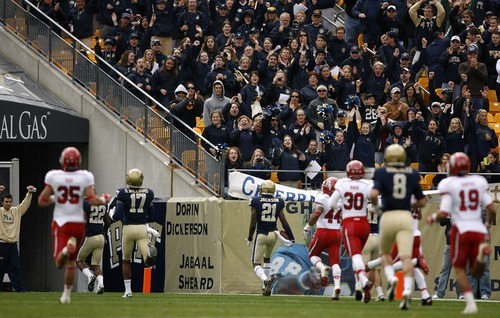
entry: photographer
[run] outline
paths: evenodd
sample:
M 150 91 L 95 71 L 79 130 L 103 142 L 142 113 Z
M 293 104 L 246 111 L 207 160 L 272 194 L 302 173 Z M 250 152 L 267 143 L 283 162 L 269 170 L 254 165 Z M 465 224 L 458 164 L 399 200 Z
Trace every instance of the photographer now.
M 268 104 L 273 105 L 277 102 L 282 105 L 282 101 L 280 101 L 280 96 L 285 95 L 290 95 L 292 91 L 290 87 L 286 86 L 287 79 L 284 71 L 277 71 L 273 79 L 273 83 L 269 86 L 269 90 L 267 96 Z
M 270 162 L 266 159 L 262 150 L 258 148 L 254 150 L 251 160 L 245 167 L 245 169 L 249 169 L 256 170 L 251 172 L 249 171 L 245 173 L 261 179 L 266 180 L 271 177 L 271 170 L 272 168 Z M 266 171 L 258 171 L 260 170 L 268 170 Z

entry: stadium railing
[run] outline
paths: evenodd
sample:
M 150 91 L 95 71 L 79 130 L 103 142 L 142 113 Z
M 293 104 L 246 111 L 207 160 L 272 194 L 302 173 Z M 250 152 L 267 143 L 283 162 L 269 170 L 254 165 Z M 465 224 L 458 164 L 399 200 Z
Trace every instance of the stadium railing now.
M 216 149 L 215 146 L 171 113 L 159 102 L 117 71 L 109 63 L 95 55 L 98 65 L 86 56 L 94 52 L 37 8 L 34 4 L 28 1 L 5 0 L 0 6 L 0 19 L 10 33 L 23 41 L 31 48 L 73 81 L 75 85 L 81 87 L 89 94 L 93 95 L 98 105 L 115 115 L 119 124 L 130 126 L 135 129 L 135 133 L 141 135 L 145 143 L 150 143 L 158 149 L 164 152 L 172 164 L 176 165 L 194 178 L 195 182 L 217 197 L 222 194 L 225 155 L 223 150 L 218 158 L 214 157 L 201 146 L 201 140 Z M 122 80 L 117 81 L 100 68 L 98 64 L 106 66 L 120 75 Z M 144 101 L 138 98 L 124 87 L 125 83 L 135 88 L 145 96 Z M 194 140 L 185 135 L 178 127 L 194 133 Z M 41 21 L 33 14 L 49 20 L 49 25 Z M 167 113 L 168 121 L 160 113 Z M 182 160 L 188 158 L 189 163 Z

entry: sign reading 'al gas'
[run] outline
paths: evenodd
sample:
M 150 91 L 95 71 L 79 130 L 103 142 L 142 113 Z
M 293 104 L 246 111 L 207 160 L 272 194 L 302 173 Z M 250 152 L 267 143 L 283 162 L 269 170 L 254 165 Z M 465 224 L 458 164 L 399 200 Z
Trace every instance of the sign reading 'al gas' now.
M 22 104 L 6 101 L 0 101 L 0 142 L 88 142 L 89 125 L 88 120 L 71 114 L 56 110 L 32 105 Z

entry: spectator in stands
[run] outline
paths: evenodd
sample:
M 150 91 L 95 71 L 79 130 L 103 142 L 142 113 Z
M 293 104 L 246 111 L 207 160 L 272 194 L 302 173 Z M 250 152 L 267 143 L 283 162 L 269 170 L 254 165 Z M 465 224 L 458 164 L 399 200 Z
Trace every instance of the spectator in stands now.
M 362 129 L 358 130 L 356 117 L 357 109 L 353 108 L 349 113 L 349 122 L 346 135 L 351 138 L 354 148 L 352 159 L 361 161 L 365 168 L 375 168 L 375 150 L 376 136 L 372 132 L 370 123 L 365 121 L 361 123 L 361 128 Z
M 385 143 L 386 147 L 393 144 L 398 144 L 402 146 L 405 150 L 406 154 L 406 165 L 408 166 L 417 156 L 417 146 L 413 143 L 410 135 L 403 135 L 403 124 L 397 121 L 392 124 L 393 129 L 393 133 L 388 137 Z
M 390 94 L 391 100 L 384 104 L 384 106 L 387 110 L 387 118 L 397 121 L 403 121 L 407 119 L 407 111 L 409 108 L 407 104 L 401 101 L 401 89 L 395 85 L 391 90 Z
M 156 2 L 154 9 L 155 21 L 152 27 L 151 36 L 155 39 L 161 38 L 160 41 L 163 45 L 164 52 L 170 52 L 172 49 L 172 37 L 177 37 L 180 35 L 178 29 L 179 27 L 177 23 L 180 20 L 174 19 L 175 14 L 174 9 L 174 1 L 160 0 L 152 0 L 152 2 Z
M 449 44 L 448 38 L 445 38 L 445 33 L 440 30 L 433 33 L 434 41 L 426 45 L 425 54 L 427 60 L 426 64 L 428 67 L 428 73 L 433 72 L 435 73 L 435 79 L 436 87 L 439 87 L 439 85 L 443 80 L 443 69 L 440 63 L 440 58 L 444 51 L 448 48 Z
M 113 15 L 116 20 L 116 14 L 114 10 L 114 4 L 115 4 L 113 0 L 102 0 L 97 2 L 97 12 L 96 19 L 98 23 L 98 27 L 100 35 L 104 39 L 108 38 L 108 33 L 110 33 L 114 27 Z
M 307 120 L 305 111 L 302 109 L 298 109 L 296 112 L 296 118 L 297 118 L 296 122 L 291 124 L 288 128 L 287 133 L 293 140 L 295 145 L 301 152 L 305 152 L 308 148 L 309 142 L 312 139 L 316 140 L 317 137 L 314 128 Z
M 153 74 L 152 79 L 153 88 L 154 88 L 155 97 L 163 106 L 167 107 L 175 98 L 174 93 L 179 84 L 179 75 L 177 69 L 175 65 L 176 64 L 175 60 L 171 55 L 169 57 L 158 71 Z M 154 56 L 153 50 L 150 50 L 150 54 Z
M 127 75 L 127 78 L 139 88 L 131 85 L 127 82 L 125 82 L 125 87 L 138 98 L 138 99 L 147 103 L 147 105 L 151 105 L 151 100 L 147 99 L 145 94 L 141 92 L 138 88 L 150 95 L 154 93 L 152 81 L 152 77 L 145 69 L 145 63 L 143 58 L 139 58 L 135 64 L 135 70 Z
M 469 146 L 467 152 L 471 162 L 471 172 L 476 173 L 480 163 L 488 154 L 491 149 L 498 147 L 498 141 L 497 136 L 493 128 L 490 128 L 487 117 L 487 111 L 483 109 L 478 110 L 475 120 L 471 111 L 470 99 L 464 103 L 463 107 L 466 116 L 465 127 L 465 131 L 470 131 L 470 137 Z
M 126 42 L 120 37 L 117 44 L 116 49 L 117 53 L 126 51 L 127 50 L 131 50 L 136 58 L 142 57 L 144 54 L 144 52 L 139 45 L 139 36 L 136 32 L 132 32 L 129 37 L 129 38 Z
M 433 35 L 437 30 L 442 30 L 446 13 L 442 5 L 439 1 L 433 1 L 434 7 L 435 5 L 437 12 L 435 16 L 433 7 L 423 0 L 419 0 L 419 1 L 412 5 L 408 12 L 415 26 L 416 26 L 415 41 L 418 50 L 422 49 L 422 38 L 427 39 L 429 45 L 434 39 Z M 425 6 L 423 10 L 423 15 L 419 15 L 419 10 L 423 4 Z
M 484 54 L 486 57 L 484 61 L 487 68 L 488 78 L 487 85 L 490 89 L 494 89 L 495 85 L 498 75 L 496 68 L 497 62 L 500 58 L 500 31 L 496 30 L 491 33 L 491 42 L 486 45 Z
M 466 85 L 471 95 L 471 99 L 474 105 L 475 110 L 483 109 L 483 103 L 484 99 L 481 92 L 483 89 L 488 77 L 487 69 L 485 64 L 478 61 L 479 50 L 477 46 L 471 44 L 467 49 L 467 56 L 468 60 L 460 64 L 458 70 L 462 80 L 462 85 Z
M 265 87 L 269 87 L 272 83 L 276 73 L 279 70 L 277 66 L 278 64 L 278 54 L 271 50 L 268 54 L 266 59 L 261 61 L 258 66 L 258 70 L 260 77 L 260 83 Z
M 409 108 L 415 108 L 422 111 L 424 118 L 427 118 L 427 114 L 428 112 L 426 104 L 422 96 L 420 89 L 420 84 L 410 82 L 405 85 L 404 92 L 404 97 L 401 98 L 401 102 L 406 103 Z
M 311 52 L 301 48 L 295 55 L 290 69 L 288 73 L 290 78 L 290 85 L 292 89 L 300 90 L 309 84 L 309 75 L 308 60 L 312 60 Z M 315 92 L 315 90 L 312 91 Z
M 247 171 L 246 173 L 248 174 L 264 180 L 270 179 L 271 175 L 271 170 L 272 168 L 270 163 L 267 158 L 265 158 L 264 152 L 260 149 L 256 148 L 251 157 L 250 163 L 245 166 L 245 169 L 250 169 L 256 171 Z
M 123 50 L 128 42 L 132 33 L 135 33 L 130 24 L 131 22 L 131 16 L 127 11 L 121 14 L 119 23 L 116 19 L 116 15 L 113 15 L 113 22 L 115 26 L 113 29 L 111 29 L 107 35 L 107 38 L 113 38 L 115 43 L 117 44 L 117 54 L 120 55 Z M 122 50 L 120 53 L 120 48 Z M 118 44 L 123 43 L 120 45 Z
M 376 19 L 377 23 L 380 27 L 381 34 L 387 34 L 388 32 L 397 30 L 397 37 L 399 41 L 399 44 L 405 46 L 403 47 L 408 47 L 408 36 L 406 25 L 400 20 L 398 16 L 398 12 L 395 5 L 388 2 L 383 2 L 378 12 Z M 400 7 L 405 5 L 402 1 Z
M 400 71 L 400 80 L 394 83 L 390 86 L 389 91 L 392 92 L 392 89 L 395 87 L 399 88 L 402 95 L 401 96 L 401 97 L 405 97 L 403 95 L 405 86 L 409 83 L 411 82 L 411 73 L 410 69 L 406 68 L 402 68 Z
M 230 98 L 226 97 L 224 90 L 224 86 L 222 82 L 218 80 L 216 80 L 213 85 L 211 97 L 205 100 L 203 111 L 203 120 L 205 124 L 205 127 L 209 125 L 212 121 L 211 116 L 214 110 L 222 110 L 226 104 L 230 103 Z
M 240 94 L 242 101 L 242 106 L 241 112 L 247 116 L 252 117 L 252 105 L 256 102 L 262 106 L 263 105 L 265 106 L 266 104 L 264 100 L 264 96 L 267 90 L 264 86 L 260 84 L 260 77 L 258 72 L 252 71 L 250 76 L 250 80 L 248 84 L 246 84 L 240 92 Z
M 158 63 L 159 67 L 162 67 L 165 62 L 166 58 L 166 55 L 163 54 L 161 50 L 162 50 L 161 43 L 158 39 L 153 39 L 150 44 L 150 48 L 154 51 L 156 62 Z
M 183 33 L 185 37 L 189 37 L 193 42 L 196 40 L 202 40 L 205 35 L 209 34 L 209 16 L 207 16 L 202 12 L 197 9 L 197 0 L 188 0 L 187 9 L 186 11 L 180 13 L 179 18 L 179 30 Z
M 346 42 L 345 38 L 346 28 L 343 26 L 338 26 L 335 31 L 335 36 L 333 37 L 329 46 L 329 51 L 332 58 L 332 66 L 340 66 L 344 60 L 349 57 L 349 50 L 352 45 Z
M 229 35 L 231 32 L 231 24 L 228 19 L 229 12 L 226 4 L 217 2 L 216 3 L 210 2 L 210 6 L 216 7 L 216 10 L 211 11 L 212 21 L 212 34 L 218 39 L 221 34 Z M 217 40 L 217 46 L 219 51 L 222 51 L 223 47 L 227 45 L 227 38 L 225 43 L 221 46 Z M 223 30 L 226 25 L 226 22 L 229 22 L 229 32 L 227 33 Z M 214 14 L 212 17 L 212 12 Z
M 322 85 L 326 87 L 327 87 L 328 93 L 328 97 L 335 98 L 336 96 L 336 92 L 337 80 L 332 76 L 330 66 L 326 63 L 320 66 L 319 65 L 318 74 L 318 85 Z M 318 56 L 323 54 L 320 52 L 322 51 L 318 52 Z
M 336 103 L 333 99 L 328 98 L 327 91 L 327 87 L 323 85 L 319 85 L 317 88 L 318 97 L 311 102 L 306 110 L 308 120 L 314 128 L 318 137 L 325 130 L 330 130 L 333 125 L 334 120 L 337 116 L 338 109 L 339 109 Z M 318 113 L 318 107 L 323 105 L 328 106 L 326 105 L 332 106 L 333 110 L 331 115 L 327 116 L 328 114 L 325 113 L 326 119 Z
M 339 109 L 337 113 L 337 116 L 333 124 L 333 126 L 331 129 L 332 132 L 335 133 L 340 130 L 341 132 L 342 130 L 345 134 L 347 131 L 347 113 L 345 110 Z
M 276 8 L 272 6 L 271 6 L 266 9 L 266 11 L 265 18 L 262 24 L 262 36 L 264 37 L 268 37 L 271 32 L 275 27 L 279 26 L 279 20 Z
M 381 58 L 381 60 L 386 66 L 392 62 L 394 65 L 398 58 L 394 55 L 396 51 L 396 54 L 402 54 L 406 52 L 405 47 L 398 43 L 398 32 L 394 31 L 390 31 L 380 37 L 383 45 L 378 48 L 377 53 Z M 393 61 L 394 58 L 396 61 Z
M 297 119 L 296 114 L 297 110 L 301 109 L 308 106 L 302 106 L 308 104 L 302 103 L 302 98 L 301 93 L 296 90 L 292 90 L 290 97 L 287 107 L 282 107 L 281 112 L 281 118 L 284 127 L 288 127 L 292 124 L 296 122 Z
M 469 5 L 460 1 L 453 3 L 453 7 L 449 13 L 449 19 L 453 34 L 460 35 L 464 36 L 466 30 L 471 27 L 475 27 L 473 20 L 474 14 L 471 10 L 467 9 Z
M 212 88 L 210 86 L 210 91 L 206 91 L 205 84 L 206 79 L 208 74 L 211 70 L 211 64 L 209 64 L 209 55 L 205 52 L 200 52 L 200 41 L 195 41 L 194 45 L 187 45 L 185 52 L 182 56 L 182 60 L 181 65 L 182 73 L 179 77 L 191 78 L 198 88 L 200 86 L 200 92 L 204 97 L 210 92 Z
M 435 172 L 439 163 L 440 158 L 446 152 L 446 144 L 444 136 L 439 132 L 438 121 L 431 119 L 428 124 L 427 130 L 423 129 L 419 122 L 424 120 L 420 113 L 417 114 L 412 122 L 412 130 L 411 139 L 418 143 L 418 160 L 419 166 L 418 170 L 421 172 Z
M 448 171 L 448 166 L 449 168 L 448 162 L 451 155 L 450 153 L 445 153 L 441 156 L 437 170 L 440 174 L 436 174 L 434 178 L 433 179 L 433 184 L 436 188 L 440 181 L 447 177 Z
M 315 190 L 320 189 L 321 185 L 324 180 L 324 177 L 322 169 L 318 170 L 312 169 L 312 164 L 316 164 L 322 168 L 324 165 L 324 157 L 319 149 L 317 140 L 310 140 L 308 148 L 305 152 L 306 159 L 309 161 L 309 166 L 306 168 L 311 172 L 315 171 L 316 175 L 314 177 L 310 178 L 306 172 L 304 175 L 306 188 Z
M 305 25 L 303 29 L 304 30 L 308 33 L 312 41 L 315 41 L 318 35 L 322 34 L 326 37 L 326 41 L 327 43 L 331 42 L 332 38 L 332 36 L 330 32 L 327 28 L 323 26 L 322 21 L 322 11 L 318 9 L 312 11 L 311 18 L 311 23 Z
M 218 148 L 214 148 L 202 140 L 202 145 L 206 151 L 210 152 L 214 157 L 218 157 L 218 152 L 224 149 L 229 145 L 230 141 L 230 133 L 226 126 L 223 125 L 224 118 L 220 109 L 214 109 L 210 115 L 211 123 L 203 128 L 202 136 L 215 146 Z
M 196 127 L 197 122 L 196 117 L 201 117 L 203 110 L 203 101 L 194 83 L 190 81 L 185 82 L 186 87 L 179 85 L 179 86 L 174 93 L 176 93 L 176 99 L 169 105 L 171 113 L 191 128 Z M 176 120 L 174 124 L 181 132 L 193 140 L 195 140 L 194 132 L 190 130 L 183 124 Z M 178 92 L 182 93 L 187 92 L 185 98 L 180 100 Z
M 238 96 L 233 96 L 231 99 L 230 103 L 228 104 L 223 108 L 222 113 L 224 117 L 224 124 L 228 129 L 230 132 L 237 128 L 238 126 L 238 118 L 244 113 L 242 113 Z
M 242 155 L 240 151 L 237 147 L 230 147 L 226 149 L 225 170 L 225 180 L 224 187 L 225 185 L 224 194 L 224 198 L 227 199 L 231 199 L 231 198 L 228 194 L 228 177 L 231 170 L 236 169 L 243 169 L 244 165 L 243 164 Z
M 350 57 L 343 61 L 341 67 L 348 65 L 353 69 L 353 76 L 357 78 L 360 78 L 365 79 L 366 75 L 364 67 L 364 62 L 362 58 L 361 57 L 360 50 L 358 46 L 353 46 L 350 50 Z
M 93 31 L 92 25 L 93 21 L 93 12 L 94 10 L 93 5 L 87 5 L 86 0 L 75 0 L 75 6 L 69 11 L 67 20 L 69 24 L 69 29 L 73 36 L 74 36 L 82 42 L 88 47 L 91 48 Z
M 236 69 L 232 70 L 233 73 L 235 78 L 235 90 L 234 88 L 235 93 L 240 92 L 241 92 L 241 90 L 246 84 L 250 82 L 250 74 L 252 71 L 251 67 L 250 69 L 251 59 L 246 56 L 244 56 L 240 58 L 239 64 Z
M 146 71 L 150 73 L 152 76 L 159 68 L 159 66 L 157 62 L 156 61 L 156 57 L 153 50 L 151 49 L 146 49 L 144 53 L 143 58 L 144 59 L 146 63 L 145 68 L 146 66 Z
M 231 146 L 238 147 L 240 150 L 242 155 L 242 159 L 245 164 L 249 162 L 253 153 L 255 149 L 260 148 L 262 143 L 262 136 L 257 133 L 253 128 L 253 122 L 247 115 L 243 115 L 238 118 L 238 127 L 230 132 L 230 142 Z
M 285 71 L 278 70 L 275 74 L 272 83 L 269 87 L 267 94 L 267 103 L 270 105 L 274 105 L 277 103 L 282 106 L 286 105 L 286 101 L 290 98 L 285 98 L 291 96 L 291 88 L 286 85 L 287 81 L 287 77 Z
M 288 75 L 288 71 L 291 67 L 292 63 L 292 57 L 290 49 L 287 47 L 282 47 L 278 55 L 278 68 L 282 70 Z
M 207 53 L 209 57 L 209 62 L 207 63 L 212 64 L 215 60 L 215 58 L 219 53 L 218 49 L 216 45 L 215 39 L 213 36 L 209 35 L 210 36 L 206 36 L 202 46 L 201 49 L 202 52 L 206 52 Z
M 374 95 L 376 103 L 383 100 L 385 102 L 386 98 L 386 94 L 388 87 L 387 85 L 388 79 L 387 75 L 384 71 L 386 66 L 381 62 L 377 60 L 370 68 L 366 65 L 366 78 L 361 78 L 363 85 L 366 89 L 366 93 Z M 367 47 L 365 44 L 363 48 L 364 51 Z
M 373 131 L 374 135 L 377 137 L 375 155 L 375 162 L 380 165 L 383 163 L 384 154 L 385 148 L 385 143 L 387 138 L 392 132 L 392 126 L 393 120 L 387 117 L 387 109 L 384 107 L 378 107 L 377 112 L 377 117 Z
M 361 80 L 353 77 L 352 73 L 352 69 L 349 65 L 345 65 L 340 71 L 338 80 L 336 84 L 335 92 L 337 97 L 337 104 L 340 109 L 350 110 L 349 100 L 351 96 L 355 96 L 360 93 Z
M 217 47 L 219 51 L 223 51 L 224 48 L 231 45 L 233 41 L 233 35 L 232 31 L 231 22 L 225 20 L 222 26 L 222 32 L 220 33 L 216 36 L 216 41 Z
M 448 131 L 445 137 L 446 143 L 446 151 L 451 154 L 458 152 L 464 152 L 466 143 L 466 138 L 468 138 L 469 134 L 468 132 L 464 132 L 464 129 L 461 120 L 456 117 L 451 119 L 449 126 Z
M 479 172 L 482 173 L 492 173 L 493 175 L 485 175 L 485 177 L 488 181 L 488 183 L 499 183 L 500 181 L 500 168 L 499 155 L 497 151 L 490 151 L 485 159 L 487 159 L 482 161 L 481 160 Z
M 120 80 L 122 75 L 123 76 L 127 76 L 132 72 L 134 67 L 135 67 L 135 56 L 133 52 L 131 51 L 125 51 L 121 56 L 121 57 L 117 64 L 113 65 L 117 72 L 115 73 L 113 77 L 118 80 Z
M 376 19 L 381 6 L 380 0 L 358 0 L 354 6 L 352 10 L 352 15 L 360 19 L 360 23 L 361 31 L 363 35 L 363 42 L 368 44 L 369 49 L 375 46 L 379 43 L 380 29 L 379 25 L 376 23 Z
M 378 117 L 377 114 L 377 108 L 378 106 L 376 102 L 376 97 L 373 93 L 368 93 L 364 95 L 364 100 L 361 104 L 359 110 L 361 118 L 360 118 L 362 123 L 367 122 L 371 125 L 376 121 Z
M 225 91 L 226 96 L 233 97 L 232 90 L 235 85 L 235 81 L 233 73 L 226 68 L 226 59 L 222 55 L 218 55 L 215 59 L 214 67 L 212 71 L 209 72 L 206 78 L 205 84 L 205 88 L 207 92 L 211 90 L 213 83 L 217 80 L 221 81 L 224 85 Z
M 58 23 L 61 28 L 67 28 L 67 21 L 66 14 L 61 7 L 60 1 L 48 0 L 43 0 L 39 2 L 38 8 L 46 15 L 50 18 Z M 48 25 L 51 25 L 50 21 L 48 21 L 45 17 L 40 15 L 37 10 L 34 14 L 38 19 Z M 54 26 L 53 31 L 61 37 L 61 29 Z
M 254 14 L 252 9 L 245 9 L 242 15 L 243 17 L 242 22 L 244 22 L 237 27 L 236 32 L 242 34 L 244 38 L 244 43 L 248 42 L 249 38 L 250 31 L 254 26 L 255 22 L 254 21 Z
M 451 37 L 450 46 L 443 52 L 439 60 L 439 62 L 443 68 L 442 83 L 441 85 L 442 89 L 448 89 L 450 88 L 448 83 L 451 81 L 454 82 L 453 100 L 460 95 L 460 84 L 461 80 L 460 75 L 458 69 L 460 64 L 466 61 L 467 59 L 460 45 L 461 43 L 460 37 L 456 35 Z M 439 85 L 439 82 L 434 84 Z
M 350 154 L 353 143 L 353 139 L 346 140 L 346 133 L 342 130 L 337 130 L 333 133 L 335 134 L 334 140 L 327 142 L 323 143 L 324 155 L 324 159 L 326 166 L 326 171 L 344 171 L 347 164 L 350 160 Z M 334 175 L 327 174 L 328 178 L 329 177 Z
M 263 137 L 262 148 L 264 152 L 265 157 L 271 160 L 274 152 L 274 149 L 278 149 L 282 148 L 282 140 L 286 133 L 286 126 L 282 124 L 281 120 L 279 115 L 272 114 L 271 116 L 265 116 L 263 122 Z
M 291 136 L 285 135 L 283 139 L 283 149 L 276 149 L 273 155 L 272 164 L 278 168 L 278 177 L 280 184 L 295 188 L 299 188 L 299 183 L 303 176 L 302 171 L 310 164 L 304 153 L 299 150 L 294 144 Z
M 310 102 L 318 97 L 317 89 L 318 85 L 318 73 L 314 71 L 312 71 L 308 73 L 308 84 L 300 88 L 300 94 L 302 98 L 302 101 L 305 105 L 309 105 Z
M 105 39 L 104 42 L 104 50 L 102 50 L 98 40 L 94 48 L 95 55 L 100 57 L 110 65 L 115 66 L 118 61 L 118 57 L 113 47 L 114 41 L 111 39 Z M 110 76 L 114 76 L 114 71 L 110 67 L 98 60 L 98 64 L 101 69 Z
M 269 36 L 272 40 L 275 45 L 279 45 L 283 47 L 287 46 L 289 41 L 293 36 L 293 32 L 290 26 L 290 21 L 291 17 L 290 13 L 284 12 L 280 14 L 279 21 L 279 25 L 274 28 L 270 33 Z

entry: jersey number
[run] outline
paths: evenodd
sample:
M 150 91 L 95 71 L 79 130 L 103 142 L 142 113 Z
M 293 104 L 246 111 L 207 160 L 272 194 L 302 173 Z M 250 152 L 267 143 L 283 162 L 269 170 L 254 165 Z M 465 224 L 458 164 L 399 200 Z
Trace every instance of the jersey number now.
M 262 206 L 262 211 L 261 220 L 267 222 L 275 222 L 276 220 L 276 213 L 277 205 L 275 204 L 267 203 L 263 203 Z
M 70 187 L 64 186 L 59 186 L 57 189 L 58 192 L 61 192 L 61 196 L 58 196 L 57 201 L 57 202 L 61 204 L 66 204 L 64 203 L 68 202 L 72 204 L 76 204 L 79 202 L 80 194 L 79 196 L 80 191 L 80 187 L 78 186 L 68 186 Z
M 328 220 L 328 223 L 333 223 L 333 220 L 337 220 L 335 221 L 340 224 L 340 215 L 341 217 L 340 209 L 331 209 L 325 214 L 324 218 Z
M 130 213 L 143 213 L 144 211 L 144 206 L 146 199 L 146 194 L 144 193 L 132 193 L 130 194 L 131 202 Z
M 364 196 L 362 193 L 356 192 L 358 193 L 347 192 L 343 195 L 346 199 L 346 203 L 344 204 L 344 208 L 347 210 L 352 210 L 352 209 L 356 210 L 360 210 L 363 208 L 364 202 Z
M 479 205 L 479 194 L 477 190 L 473 189 L 468 192 L 467 196 L 464 190 L 460 191 L 459 196 L 460 194 L 460 211 L 464 211 L 468 209 L 473 211 L 477 209 Z M 468 205 L 466 205 L 466 201 L 468 201 Z
M 96 224 L 104 224 L 104 223 L 103 219 L 106 212 L 106 206 L 104 205 L 99 205 L 95 206 L 91 206 L 91 212 L 89 218 L 89 223 Z
M 405 174 L 395 173 L 393 177 L 393 197 L 396 199 L 403 199 L 405 198 L 407 193 L 406 194 L 407 177 Z

